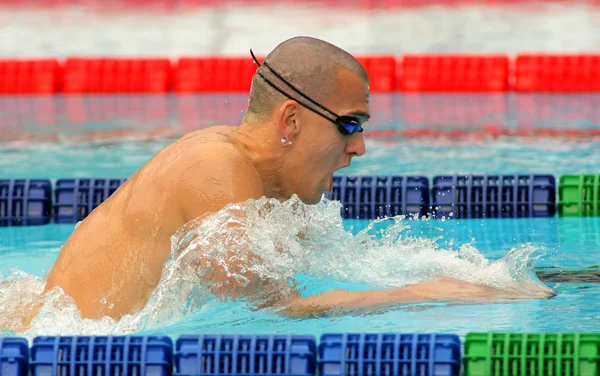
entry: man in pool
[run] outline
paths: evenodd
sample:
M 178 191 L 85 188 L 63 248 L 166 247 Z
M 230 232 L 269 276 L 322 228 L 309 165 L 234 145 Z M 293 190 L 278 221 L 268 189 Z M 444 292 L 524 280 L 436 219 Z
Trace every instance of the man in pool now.
M 363 67 L 348 53 L 329 43 L 309 37 L 297 37 L 281 43 L 260 64 L 253 78 L 247 112 L 239 126 L 217 126 L 186 135 L 157 153 L 150 161 L 126 181 L 124 185 L 80 223 L 64 245 L 55 264 L 47 276 L 46 291 L 58 286 L 73 299 L 84 318 L 95 318 L 107 315 L 117 319 L 144 307 L 159 282 L 164 264 L 170 252 L 170 239 L 185 223 L 204 214 L 219 211 L 227 205 L 265 197 L 286 200 L 295 194 L 306 204 L 318 204 L 324 192 L 332 190 L 332 174 L 366 152 L 362 126 L 370 117 L 368 76 Z M 283 295 L 270 303 L 286 315 L 308 316 L 384 307 L 413 302 L 444 300 L 477 301 L 516 296 L 514 291 L 507 292 L 447 278 L 441 278 L 412 285 L 379 291 L 332 291 L 308 297 Z M 225 270 L 214 264 L 210 274 L 213 294 L 224 297 L 252 297 L 252 291 L 233 288 L 221 289 L 218 282 L 227 279 Z M 240 264 L 228 268 L 241 268 Z

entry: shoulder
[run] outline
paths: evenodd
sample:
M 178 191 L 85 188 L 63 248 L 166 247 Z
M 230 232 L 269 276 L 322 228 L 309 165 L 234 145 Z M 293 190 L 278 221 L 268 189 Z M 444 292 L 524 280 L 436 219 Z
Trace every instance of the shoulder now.
M 185 170 L 181 172 L 177 190 L 178 195 L 177 199 L 182 205 L 186 221 L 197 217 L 207 212 L 214 212 L 219 210 L 230 203 L 243 202 L 249 199 L 258 199 L 264 195 L 264 189 L 261 177 L 251 159 L 235 146 L 226 142 L 208 142 L 197 146 L 202 149 L 187 163 Z
M 226 142 L 216 142 L 212 143 L 206 143 L 200 146 L 200 150 L 196 159 L 190 167 L 218 181 L 225 180 L 235 182 L 241 179 L 245 182 L 249 181 L 262 184 L 259 173 L 250 157 L 241 151 L 238 147 Z

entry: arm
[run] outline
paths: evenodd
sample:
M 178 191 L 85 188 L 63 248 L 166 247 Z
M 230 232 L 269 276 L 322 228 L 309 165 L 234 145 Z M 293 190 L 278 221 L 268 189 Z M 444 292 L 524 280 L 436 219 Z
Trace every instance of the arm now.
M 285 282 L 263 279 L 247 268 L 248 264 L 256 261 L 261 263 L 261 259 L 243 246 L 249 242 L 239 241 L 244 238 L 243 218 L 233 218 L 237 214 L 244 216 L 240 210 L 226 225 L 235 235 L 235 241 L 229 241 L 234 236 L 227 236 L 227 239 L 216 236 L 201 250 L 197 270 L 204 283 L 211 288 L 212 293 L 220 297 L 257 299 L 259 308 L 271 307 L 286 315 L 295 316 L 311 316 L 382 308 L 402 304 L 444 300 L 477 301 L 493 300 L 512 295 L 504 291 L 447 278 L 392 289 L 371 291 L 353 291 L 337 290 L 304 298 L 300 297 L 298 291 L 291 288 Z M 230 203 L 240 203 L 252 198 L 258 198 L 264 195 L 260 178 L 254 167 L 246 160 L 226 153 L 218 156 L 219 161 L 209 161 L 198 166 L 194 175 L 203 179 L 188 184 L 187 194 L 182 197 L 186 222 L 207 212 L 217 212 Z M 210 248 L 219 247 L 228 249 L 229 255 L 218 262 L 211 261 Z M 247 281 L 238 283 L 232 279 L 231 275 L 242 275 Z M 237 257 L 238 253 L 244 257 Z
M 294 317 L 305 317 L 370 310 L 384 308 L 404 304 L 439 301 L 454 301 L 471 302 L 494 301 L 500 299 L 510 299 L 523 298 L 525 294 L 510 290 L 501 290 L 481 285 L 477 285 L 447 277 L 441 277 L 436 280 L 422 282 L 402 287 L 382 290 L 358 291 L 336 290 L 303 298 L 297 298 L 281 303 L 278 309 L 283 314 Z

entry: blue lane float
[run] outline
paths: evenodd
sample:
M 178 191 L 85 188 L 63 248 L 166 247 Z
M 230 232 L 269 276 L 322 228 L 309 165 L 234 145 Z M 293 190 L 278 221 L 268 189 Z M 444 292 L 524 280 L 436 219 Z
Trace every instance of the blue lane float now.
M 119 375 L 124 376 L 174 376 L 245 375 L 251 376 L 270 375 L 295 376 L 399 376 L 458 376 L 461 369 L 461 343 L 459 337 L 453 334 L 403 334 L 399 333 L 365 334 L 354 333 L 346 334 L 333 333 L 320 336 L 318 347 L 316 337 L 297 335 L 186 335 L 178 337 L 175 350 L 169 336 L 63 336 L 35 337 L 29 352 L 27 340 L 20 338 L 0 338 L 0 376 L 52 376 L 56 375 L 99 376 Z
M 53 218 L 55 223 L 76 223 L 84 219 L 98 206 L 112 195 L 123 183 L 127 179 L 123 178 L 117 179 L 61 179 L 56 182 L 54 191 L 55 195 L 54 212 Z
M 27 340 L 23 338 L 0 337 L 0 376 L 24 376 L 28 375 L 29 369 L 29 349 Z
M 89 376 L 107 376 L 111 375 L 132 376 L 150 375 L 161 376 L 171 376 L 173 368 L 173 351 L 172 341 L 169 337 L 155 336 L 108 336 L 86 337 L 59 336 L 54 337 L 35 337 L 31 348 L 30 375 L 35 376 L 68 375 Z
M 450 334 L 325 334 L 320 338 L 318 368 L 320 376 L 341 376 L 345 375 L 364 376 L 370 375 L 385 376 L 399 375 L 414 376 L 428 375 L 445 376 L 459 376 L 461 368 L 461 343 L 458 336 Z
M 175 358 L 177 376 L 192 375 L 283 375 L 306 376 L 315 375 L 317 356 L 316 339 L 311 336 L 274 335 L 256 336 L 220 335 L 199 335 L 197 336 L 182 336 L 177 339 Z
M 334 176 L 332 192 L 327 194 L 327 198 L 341 202 L 343 219 L 372 219 L 403 215 L 414 217 L 428 216 L 465 219 L 474 218 L 501 218 L 554 217 L 557 211 L 557 190 L 555 177 L 550 175 L 459 175 L 434 177 L 430 188 L 429 179 L 423 176 Z M 125 178 L 111 179 L 61 179 L 56 182 L 53 190 L 49 180 L 0 180 L 0 226 L 48 224 L 51 218 L 54 223 L 66 223 L 73 224 L 84 219 L 98 206 L 107 199 L 125 182 Z
M 51 200 L 51 192 L 52 188 L 49 180 L 35 179 L 2 179 L 0 182 L 0 227 L 5 226 L 15 226 L 38 225 L 48 224 L 50 222 Z
M 480 175 L 456 175 L 454 176 L 438 176 L 434 177 L 431 191 L 433 216 L 437 218 L 513 218 L 536 217 L 553 217 L 556 213 L 556 181 L 553 175 L 498 175 L 494 176 Z
M 422 176 L 343 176 L 334 178 L 332 191 L 328 198 L 341 202 L 343 206 L 342 215 L 343 219 L 372 219 L 402 215 L 423 216 L 427 214 L 429 205 L 429 182 L 427 178 Z

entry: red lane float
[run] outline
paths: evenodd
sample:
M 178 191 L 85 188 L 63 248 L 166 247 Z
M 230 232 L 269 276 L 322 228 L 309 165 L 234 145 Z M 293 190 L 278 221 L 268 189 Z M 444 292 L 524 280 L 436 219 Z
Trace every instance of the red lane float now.
M 508 88 L 509 56 L 497 55 L 480 56 L 476 55 L 405 55 L 401 62 L 400 90 L 407 92 L 505 92 Z
M 63 93 L 164 93 L 171 90 L 171 76 L 172 70 L 170 60 L 166 58 L 68 58 L 65 63 L 63 82 Z
M 58 59 L 4 59 L 0 61 L 0 94 L 54 94 L 59 90 L 60 76 L 60 68 Z
M 518 55 L 516 61 L 516 68 L 514 90 L 522 92 L 595 92 L 600 91 L 600 55 L 583 54 L 577 55 Z

